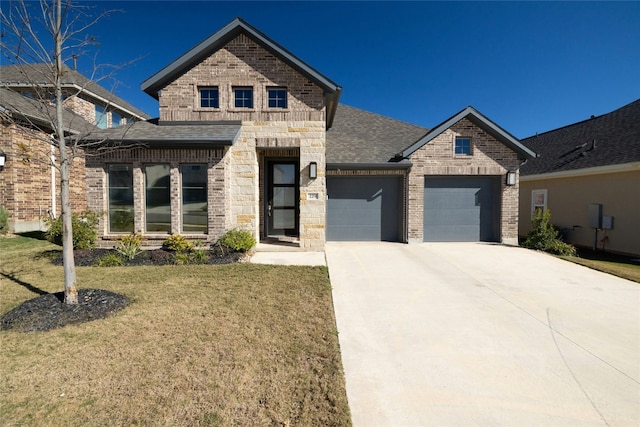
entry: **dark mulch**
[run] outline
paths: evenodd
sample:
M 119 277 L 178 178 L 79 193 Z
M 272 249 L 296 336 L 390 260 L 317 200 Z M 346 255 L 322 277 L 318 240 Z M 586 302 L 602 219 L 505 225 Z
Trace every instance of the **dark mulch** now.
M 125 296 L 105 290 L 95 289 L 79 289 L 78 294 L 78 304 L 74 305 L 64 304 L 64 293 L 45 294 L 36 298 L 26 301 L 2 316 L 0 320 L 0 330 L 12 330 L 21 332 L 40 331 L 46 331 L 62 327 L 71 324 L 77 324 L 107 317 L 126 307 L 130 300 Z
M 132 260 L 125 260 L 125 265 L 130 266 L 153 266 L 172 265 L 176 264 L 174 252 L 163 249 L 156 249 L 154 250 L 144 250 Z M 227 264 L 241 261 L 245 257 L 245 253 L 239 252 L 235 252 L 216 246 L 207 251 L 207 256 L 204 264 Z M 81 250 L 74 250 L 74 260 L 76 266 L 95 266 L 99 259 L 111 253 L 117 254 L 116 250 L 106 249 L 85 249 Z M 62 265 L 62 253 L 57 251 L 52 259 L 52 263 L 56 265 Z

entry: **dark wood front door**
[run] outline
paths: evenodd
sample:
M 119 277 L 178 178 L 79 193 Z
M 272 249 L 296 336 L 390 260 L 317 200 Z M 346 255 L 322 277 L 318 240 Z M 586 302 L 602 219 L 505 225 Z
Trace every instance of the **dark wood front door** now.
M 267 226 L 267 236 L 272 237 L 284 236 L 297 237 L 299 233 L 299 170 L 297 161 L 273 161 L 268 163 L 267 198 L 266 210 Z

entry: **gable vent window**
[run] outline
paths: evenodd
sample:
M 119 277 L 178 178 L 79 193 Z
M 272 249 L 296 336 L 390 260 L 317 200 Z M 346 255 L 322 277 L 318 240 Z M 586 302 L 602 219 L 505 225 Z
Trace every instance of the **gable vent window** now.
M 472 154 L 471 149 L 472 145 L 471 144 L 471 138 L 457 137 L 455 140 L 454 154 L 463 156 L 465 155 L 469 156 Z
M 274 108 L 287 109 L 287 90 L 283 88 L 267 88 L 268 96 L 268 108 Z
M 253 88 L 249 87 L 233 87 L 234 94 L 234 98 L 235 102 L 234 104 L 235 108 L 253 108 Z
M 219 108 L 219 91 L 217 87 L 209 87 L 205 88 L 199 88 L 200 96 L 200 108 Z

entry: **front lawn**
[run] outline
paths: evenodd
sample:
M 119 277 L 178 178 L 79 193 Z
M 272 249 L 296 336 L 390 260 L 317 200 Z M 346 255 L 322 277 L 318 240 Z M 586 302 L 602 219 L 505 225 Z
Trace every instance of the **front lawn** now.
M 99 288 L 125 295 L 131 300 L 128 307 L 108 318 L 45 332 L 0 332 L 0 424 L 34 426 L 169 425 L 173 426 L 282 425 L 351 425 L 347 403 L 327 269 L 323 267 L 268 266 L 239 263 L 219 266 L 214 265 L 117 267 L 78 267 L 78 282 L 80 288 Z M 24 237 L 0 238 L 0 315 L 44 292 L 52 293 L 62 291 L 62 267 L 51 264 L 48 251 L 60 249 L 56 245 Z
M 560 258 L 597 270 L 640 283 L 640 260 L 627 256 L 619 255 L 601 251 L 593 251 L 579 247 L 578 256 L 564 256 Z

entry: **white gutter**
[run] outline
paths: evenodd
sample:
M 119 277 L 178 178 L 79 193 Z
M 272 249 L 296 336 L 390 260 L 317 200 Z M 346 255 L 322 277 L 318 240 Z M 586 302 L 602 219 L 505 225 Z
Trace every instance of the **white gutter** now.
M 601 166 L 588 168 L 570 170 L 532 175 L 520 176 L 520 182 L 535 181 L 546 179 L 562 178 L 579 177 L 612 173 L 616 173 L 640 171 L 640 162 L 630 162 L 621 164 Z

